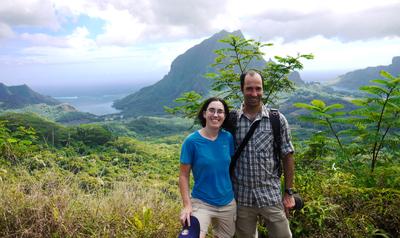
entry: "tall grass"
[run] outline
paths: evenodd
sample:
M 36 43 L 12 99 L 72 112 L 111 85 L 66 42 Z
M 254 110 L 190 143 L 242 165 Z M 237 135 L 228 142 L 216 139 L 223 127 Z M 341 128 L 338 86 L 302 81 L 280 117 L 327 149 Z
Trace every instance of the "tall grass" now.
M 7 237 L 175 237 L 180 227 L 178 217 L 180 206 L 180 200 L 174 200 L 153 183 L 154 186 L 145 185 L 141 182 L 130 181 L 114 182 L 111 189 L 102 189 L 86 192 L 80 188 L 78 178 L 72 175 L 63 175 L 56 171 L 47 171 L 39 176 L 28 175 L 15 181 L 10 180 L 0 181 L 0 237 Z

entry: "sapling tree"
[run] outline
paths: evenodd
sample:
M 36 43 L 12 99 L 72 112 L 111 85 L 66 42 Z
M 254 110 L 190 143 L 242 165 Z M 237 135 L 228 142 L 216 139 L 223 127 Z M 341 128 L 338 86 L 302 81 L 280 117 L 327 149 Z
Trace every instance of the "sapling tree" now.
M 316 100 L 312 100 L 310 104 L 302 103 L 294 103 L 295 107 L 306 109 L 310 111 L 310 114 L 304 115 L 299 117 L 299 119 L 304 121 L 311 122 L 315 124 L 324 126 L 329 133 L 334 137 L 340 149 L 341 153 L 347 160 L 352 167 L 353 165 L 346 152 L 346 150 L 339 136 L 339 132 L 340 130 L 335 124 L 344 122 L 343 116 L 346 114 L 342 111 L 338 111 L 338 109 L 342 109 L 345 107 L 341 104 L 326 105 L 324 101 L 314 99 Z
M 204 76 L 212 79 L 210 95 L 217 96 L 222 98 L 227 101 L 229 105 L 236 105 L 240 104 L 242 99 L 240 87 L 240 75 L 250 69 L 256 70 L 264 77 L 264 93 L 263 102 L 266 104 L 273 104 L 278 99 L 277 95 L 279 92 L 295 90 L 292 82 L 288 79 L 288 75 L 295 70 L 302 70 L 303 64 L 299 61 L 302 59 L 312 59 L 314 55 L 308 54 L 299 54 L 295 57 L 289 56 L 286 57 L 274 56 L 275 61 L 271 61 L 261 64 L 264 55 L 263 48 L 272 46 L 272 44 L 259 42 L 252 39 L 245 39 L 239 36 L 230 35 L 219 41 L 225 43 L 227 47 L 215 51 L 216 55 L 215 62 L 211 65 L 215 68 L 215 73 L 209 73 Z M 166 111 L 173 114 L 177 114 L 187 118 L 193 118 L 199 108 L 203 100 L 203 96 L 194 91 L 185 93 L 180 97 L 174 101 L 183 104 L 173 108 L 165 107 Z
M 311 112 L 309 115 L 301 116 L 300 119 L 312 122 L 316 124 L 325 126 L 335 138 L 342 154 L 346 156 L 350 164 L 349 155 L 338 134 L 346 134 L 351 137 L 352 143 L 358 143 L 357 147 L 367 152 L 371 157 L 371 172 L 373 172 L 380 153 L 385 146 L 386 141 L 391 145 L 393 141 L 397 141 L 396 132 L 400 127 L 400 76 L 396 78 L 387 72 L 381 70 L 381 75 L 384 79 L 370 80 L 377 85 L 364 86 L 359 89 L 367 94 L 364 98 L 352 100 L 355 105 L 359 106 L 359 108 L 349 112 L 350 117 L 344 118 L 345 113 L 341 111 L 333 111 L 333 109 L 342 109 L 344 105 L 338 104 L 334 104 L 326 106 L 324 102 L 320 100 L 313 100 L 310 104 L 300 103 L 294 103 L 296 107 L 307 109 Z M 336 123 L 346 123 L 354 126 L 350 129 L 346 130 L 341 130 L 333 125 Z M 390 131 L 393 131 L 394 138 L 390 138 Z
M 360 106 L 360 108 L 352 111 L 351 115 L 355 116 L 351 120 L 356 127 L 351 134 L 357 136 L 360 142 L 368 148 L 371 159 L 371 172 L 373 172 L 380 153 L 389 135 L 391 130 L 400 128 L 399 114 L 400 116 L 400 74 L 397 78 L 385 71 L 381 71 L 381 75 L 384 79 L 370 80 L 377 84 L 375 85 L 364 86 L 359 89 L 367 93 L 365 98 L 355 100 L 351 101 L 356 105 Z

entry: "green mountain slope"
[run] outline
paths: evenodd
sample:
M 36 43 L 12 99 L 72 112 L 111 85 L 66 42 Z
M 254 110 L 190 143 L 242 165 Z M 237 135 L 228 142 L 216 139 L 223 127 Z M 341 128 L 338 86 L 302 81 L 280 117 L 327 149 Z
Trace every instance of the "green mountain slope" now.
M 210 81 L 202 76 L 206 73 L 212 71 L 210 66 L 214 61 L 215 55 L 212 51 L 224 47 L 223 43 L 217 42 L 229 34 L 233 34 L 242 36 L 242 32 L 238 31 L 231 33 L 225 31 L 221 31 L 210 38 L 191 48 L 183 54 L 179 56 L 172 62 L 170 72 L 159 81 L 153 85 L 143 88 L 137 92 L 115 102 L 113 106 L 118 109 L 126 116 L 151 115 L 161 115 L 165 114 L 163 106 L 174 106 L 173 100 L 178 97 L 184 92 L 193 90 L 203 94 L 208 92 L 210 85 Z
M 392 58 L 392 64 L 387 66 L 367 67 L 368 68 L 352 71 L 340 76 L 332 83 L 329 85 L 341 89 L 354 90 L 358 90 L 361 86 L 365 85 L 370 84 L 369 81 L 375 79 L 381 78 L 380 73 L 381 70 L 385 70 L 394 76 L 400 75 L 400 56 Z
M 25 113 L 35 113 L 50 120 L 66 124 L 77 124 L 95 122 L 102 120 L 102 118 L 93 114 L 79 111 L 69 104 L 63 103 L 51 97 L 42 95 L 34 91 L 28 85 L 11 86 L 7 86 L 0 82 L 0 115 L 6 114 L 10 112 Z
M 204 74 L 215 71 L 210 65 L 214 63 L 216 55 L 214 51 L 221 48 L 227 47 L 227 45 L 217 41 L 231 34 L 244 37 L 240 30 L 231 33 L 223 30 L 186 51 L 185 53 L 179 56 L 172 62 L 170 71 L 165 77 L 153 85 L 143 88 L 137 92 L 119 100 L 115 101 L 113 106 L 117 109 L 121 110 L 123 115 L 128 117 L 132 116 L 149 115 L 154 116 L 165 115 L 164 106 L 172 107 L 177 105 L 173 101 L 187 91 L 195 91 L 202 95 L 206 95 L 210 90 L 211 83 L 209 79 L 204 78 Z M 297 72 L 288 77 L 299 85 L 304 84 Z M 252 67 L 256 67 L 264 65 L 266 61 L 262 60 L 254 62 Z
M 53 98 L 48 96 L 44 96 L 34 91 L 26 85 L 12 86 L 7 86 L 0 82 L 0 108 L 3 109 L 20 108 L 24 107 L 28 105 L 37 104 L 43 103 L 49 105 L 56 105 L 61 103 Z
M 38 104 L 28 105 L 24 107 L 16 109 L 8 109 L 1 112 L 0 111 L 0 115 L 10 112 L 25 113 L 34 113 L 52 121 L 61 123 L 66 124 L 78 124 L 95 122 L 103 120 L 101 117 L 90 113 L 78 111 L 77 109 L 67 103 L 63 103 L 55 105 L 49 105 L 42 103 Z

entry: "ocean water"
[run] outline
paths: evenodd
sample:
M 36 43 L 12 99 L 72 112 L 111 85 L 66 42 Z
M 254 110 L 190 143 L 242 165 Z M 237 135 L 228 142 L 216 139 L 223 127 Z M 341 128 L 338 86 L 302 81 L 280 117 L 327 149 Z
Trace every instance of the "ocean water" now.
M 103 115 L 117 113 L 120 111 L 112 107 L 113 102 L 118 99 L 122 98 L 127 95 L 117 94 L 119 95 L 113 95 L 91 96 L 71 96 L 53 97 L 56 99 L 64 103 L 67 103 L 73 106 L 78 110 L 84 112 L 88 112 L 97 115 Z

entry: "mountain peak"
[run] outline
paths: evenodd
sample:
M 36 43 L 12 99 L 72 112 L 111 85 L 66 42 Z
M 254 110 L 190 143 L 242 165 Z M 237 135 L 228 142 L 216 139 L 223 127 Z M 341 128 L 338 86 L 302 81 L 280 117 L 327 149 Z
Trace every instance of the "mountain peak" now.
M 34 91 L 26 84 L 14 86 L 7 86 L 0 82 L 0 100 L 2 108 L 18 108 L 33 104 L 37 104 L 44 103 L 50 105 L 55 105 L 61 103 L 56 100 L 50 97 L 42 95 Z
M 368 67 L 364 69 L 355 70 L 347 73 L 338 77 L 331 85 L 341 89 L 352 90 L 356 90 L 360 87 L 366 85 L 370 85 L 371 83 L 370 81 L 374 79 L 380 79 L 383 77 L 379 74 L 382 70 L 386 71 L 395 76 L 400 75 L 400 56 L 396 56 L 392 58 L 392 64 L 384 66 Z
M 228 46 L 218 40 L 220 40 L 231 34 L 243 36 L 240 30 L 232 32 L 221 30 L 221 31 L 204 40 L 177 57 L 172 61 L 170 71 L 161 80 L 150 86 L 143 88 L 137 92 L 115 102 L 113 106 L 118 109 L 120 109 L 125 116 L 152 115 L 165 115 L 164 106 L 170 107 L 178 105 L 173 101 L 180 96 L 184 92 L 191 91 L 195 91 L 202 95 L 209 93 L 211 84 L 211 80 L 203 76 L 207 73 L 216 72 L 210 65 L 214 63 L 216 55 L 213 51 Z
M 230 32 L 222 30 L 189 49 L 184 53 L 178 56 L 172 61 L 170 71 L 158 82 L 150 86 L 143 88 L 137 92 L 129 95 L 122 99 L 115 101 L 113 106 L 117 109 L 121 110 L 125 116 L 154 115 L 165 115 L 164 106 L 173 107 L 178 105 L 173 101 L 185 92 L 194 91 L 204 96 L 210 93 L 212 80 L 203 76 L 207 73 L 215 72 L 215 69 L 211 66 L 214 62 L 216 56 L 215 51 L 222 48 L 229 47 L 229 45 L 219 41 L 229 35 L 235 35 L 240 37 L 244 37 L 240 30 Z M 266 64 L 264 59 L 252 61 L 248 68 L 259 68 Z M 299 74 L 296 79 L 300 78 Z
M 217 37 L 220 38 L 222 37 L 220 36 L 225 37 L 227 35 L 232 35 L 239 36 L 243 37 L 243 35 L 241 31 L 242 30 L 238 30 L 231 32 L 227 31 L 224 29 L 219 32 L 214 34 L 211 38 Z
M 392 60 L 392 65 L 400 66 L 400 56 L 395 56 L 397 57 L 393 57 Z

